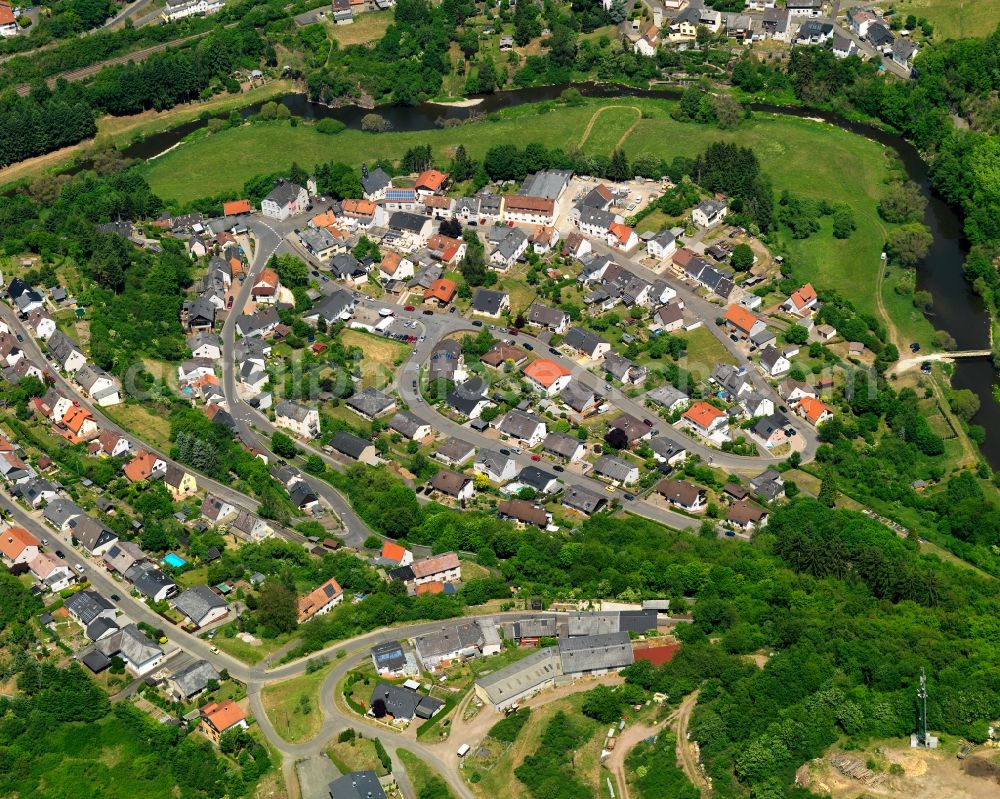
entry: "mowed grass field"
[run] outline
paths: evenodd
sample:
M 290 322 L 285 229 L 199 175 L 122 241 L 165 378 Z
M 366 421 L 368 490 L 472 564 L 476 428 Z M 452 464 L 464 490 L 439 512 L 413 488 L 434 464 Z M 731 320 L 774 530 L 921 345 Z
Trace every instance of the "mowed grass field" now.
M 895 6 L 898 12 L 903 15 L 913 14 L 918 17 L 925 17 L 933 25 L 935 42 L 953 38 L 981 37 L 990 34 L 1000 23 L 1000 3 L 995 0 L 904 0 Z
M 759 114 L 732 131 L 678 122 L 669 115 L 674 105 L 668 101 L 628 98 L 643 114 L 622 144 L 628 156 L 652 155 L 669 160 L 676 156 L 694 156 L 714 141 L 732 141 L 754 149 L 775 189 L 851 205 L 858 228 L 848 240 L 833 239 L 828 226 L 807 240 L 786 242 L 796 276 L 839 291 L 866 311 L 876 313 L 875 290 L 886 229 L 877 216 L 877 202 L 884 192 L 889 163 L 884 146 L 820 121 Z M 237 128 L 185 144 L 145 166 L 145 175 L 153 188 L 162 198 L 183 202 L 223 192 L 238 193 L 249 176 L 288 169 L 294 160 L 307 169 L 319 162 L 342 161 L 355 166 L 381 158 L 399 159 L 410 146 L 430 144 L 439 163 L 447 163 L 456 145 L 464 144 L 472 157 L 482 157 L 491 146 L 508 141 L 523 145 L 533 141 L 568 150 L 577 146 L 597 110 L 620 104 L 618 100 L 592 101 L 578 107 L 522 106 L 502 113 L 484 122 L 451 129 L 375 134 L 350 129 L 332 137 L 318 133 L 313 126 L 275 123 Z M 636 121 L 636 112 L 628 108 L 610 108 L 599 115 L 583 147 L 587 152 L 607 152 Z M 884 290 L 885 304 L 905 337 L 925 341 L 931 329 L 918 313 L 915 319 L 906 306 L 909 300 Z

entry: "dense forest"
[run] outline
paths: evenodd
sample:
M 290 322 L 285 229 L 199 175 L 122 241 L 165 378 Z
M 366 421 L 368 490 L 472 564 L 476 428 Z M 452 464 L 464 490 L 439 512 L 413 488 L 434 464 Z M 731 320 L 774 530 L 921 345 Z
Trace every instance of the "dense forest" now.
M 660 539 L 656 554 L 649 551 L 655 526 L 639 522 L 626 525 L 603 519 L 584 525 L 584 545 L 592 562 L 622 567 L 641 552 L 650 563 L 643 573 L 656 576 L 666 592 L 694 598 L 694 624 L 677 630 L 686 644 L 673 662 L 656 670 L 642 661 L 626 671 L 628 681 L 678 697 L 702 686 L 691 735 L 697 739 L 717 796 L 797 796 L 790 787 L 795 769 L 843 736 L 860 743 L 870 738 L 903 738 L 916 728 L 915 688 L 922 667 L 928 671 L 930 727 L 949 735 L 984 741 L 989 723 L 1000 714 L 1000 677 L 993 626 L 998 608 L 995 581 L 976 577 L 971 571 L 916 554 L 914 546 L 860 513 L 833 510 L 804 498 L 774 512 L 767 528 L 748 548 L 688 537 Z M 761 669 L 741 656 L 759 651 L 775 652 Z

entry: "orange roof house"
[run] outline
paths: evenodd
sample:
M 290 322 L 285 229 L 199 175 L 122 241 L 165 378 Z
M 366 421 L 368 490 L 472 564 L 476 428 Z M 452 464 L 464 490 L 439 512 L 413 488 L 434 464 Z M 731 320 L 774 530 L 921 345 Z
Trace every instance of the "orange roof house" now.
M 628 244 L 634 232 L 633 229 L 622 223 L 612 222 L 608 228 L 611 235 L 614 235 L 620 246 L 624 247 Z
M 67 411 L 62 420 L 63 424 L 74 433 L 79 435 L 84 426 L 88 420 L 93 421 L 93 417 L 88 409 L 74 405 Z
M 731 304 L 727 309 L 724 319 L 728 325 L 747 335 L 749 335 L 753 329 L 760 321 L 758 317 L 746 308 L 737 304 Z
M 444 305 L 449 303 L 453 298 L 457 290 L 457 285 L 455 281 L 445 278 L 439 278 L 433 282 L 431 286 L 425 290 L 423 295 L 425 300 L 435 300 Z
M 396 563 L 401 563 L 408 554 L 408 550 L 404 547 L 394 542 L 386 540 L 383 544 L 381 555 L 382 558 Z
M 376 204 L 371 201 L 360 199 L 344 199 L 341 203 L 344 216 L 353 217 L 371 217 L 375 214 L 376 208 Z
M 234 278 L 243 273 L 243 262 L 238 258 L 232 256 L 229 260 L 229 264 L 232 277 Z
M 800 414 L 811 423 L 815 425 L 825 421 L 832 416 L 832 410 L 823 402 L 813 397 L 808 396 L 804 396 L 798 402 L 797 409 Z
M 0 3 L 0 25 L 7 25 L 16 24 L 16 19 L 9 5 Z
M 389 250 L 383 257 L 379 265 L 381 271 L 390 276 L 394 275 L 403 260 L 400 254 Z
M 724 412 L 704 401 L 700 401 L 695 403 L 683 414 L 682 419 L 698 430 L 704 432 L 710 431 L 719 426 L 727 417 Z
M 448 175 L 437 170 L 429 169 L 420 174 L 415 183 L 415 188 L 418 190 L 423 189 L 432 193 L 436 193 L 444 186 L 447 181 Z
M 429 240 L 427 246 L 432 255 L 445 263 L 449 263 L 454 259 L 461 249 L 465 242 L 460 239 L 452 238 L 439 233 L 433 235 Z
M 569 377 L 571 372 L 560 364 L 548 359 L 537 359 L 523 369 L 523 374 L 535 383 L 548 390 L 561 378 Z
M 331 211 L 327 211 L 316 215 L 309 221 L 317 228 L 325 228 L 336 223 L 337 216 Z
M 326 613 L 343 599 L 343 590 L 334 578 L 330 578 L 320 586 L 298 600 L 298 620 L 300 624 L 318 615 Z
M 157 459 L 155 455 L 145 450 L 140 450 L 136 455 L 123 469 L 125 476 L 133 483 L 149 479 L 156 464 Z
M 226 202 L 223 205 L 223 212 L 225 216 L 237 215 L 251 213 L 250 201 L 246 199 L 241 200 Z
M 202 722 L 201 729 L 207 736 L 216 743 L 225 732 L 238 726 L 245 729 L 247 725 L 247 717 L 244 711 L 233 701 L 228 699 L 223 701 L 207 704 L 201 710 L 200 717 Z
M 803 286 L 792 293 L 784 305 L 785 309 L 800 315 L 805 315 L 816 302 L 818 296 L 810 282 Z
M 41 542 L 26 530 L 19 527 L 10 527 L 0 533 L 0 554 L 12 563 L 26 562 L 38 554 L 38 548 Z

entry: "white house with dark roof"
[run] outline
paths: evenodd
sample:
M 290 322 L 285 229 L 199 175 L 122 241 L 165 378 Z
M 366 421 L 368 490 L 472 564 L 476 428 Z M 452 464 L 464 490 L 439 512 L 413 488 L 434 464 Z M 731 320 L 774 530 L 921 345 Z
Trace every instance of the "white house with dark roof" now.
M 700 227 L 708 229 L 716 226 L 724 220 L 728 212 L 728 205 L 723 201 L 712 199 L 706 199 L 697 205 L 692 211 L 692 221 Z
M 228 614 L 229 608 L 225 599 L 206 585 L 195 585 L 176 596 L 173 602 L 174 608 L 183 615 L 186 622 L 196 627 L 200 628 L 219 620 Z
M 280 180 L 266 197 L 261 201 L 261 212 L 264 216 L 281 220 L 305 211 L 308 201 L 308 194 L 305 188 L 288 181 Z
M 523 442 L 530 448 L 535 447 L 543 441 L 547 433 L 547 429 L 545 421 L 533 413 L 513 409 L 505 415 L 498 426 L 499 433 Z
M 302 438 L 314 438 L 320 434 L 320 419 L 318 410 L 291 400 L 284 400 L 275 407 L 275 426 L 290 430 Z
M 490 449 L 481 449 L 478 454 L 473 465 L 474 471 L 485 476 L 491 481 L 498 484 L 503 484 L 513 479 L 517 472 L 517 464 L 511 457 Z

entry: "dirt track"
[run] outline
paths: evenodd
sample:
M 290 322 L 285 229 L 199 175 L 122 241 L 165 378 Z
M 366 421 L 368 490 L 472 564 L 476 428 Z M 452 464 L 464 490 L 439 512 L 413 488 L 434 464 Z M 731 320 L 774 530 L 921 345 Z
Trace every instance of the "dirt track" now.
M 683 700 L 677 712 L 676 719 L 676 731 L 677 735 L 676 750 L 678 764 L 682 769 L 689 780 L 699 791 L 704 798 L 711 794 L 711 790 L 699 765 L 693 748 L 688 740 L 688 730 L 691 716 L 696 705 L 699 691 L 695 691 Z

